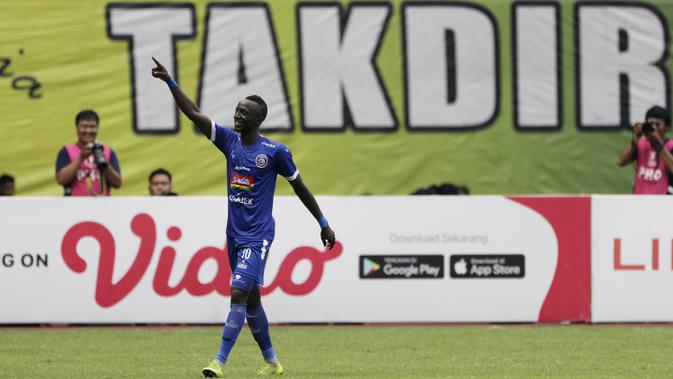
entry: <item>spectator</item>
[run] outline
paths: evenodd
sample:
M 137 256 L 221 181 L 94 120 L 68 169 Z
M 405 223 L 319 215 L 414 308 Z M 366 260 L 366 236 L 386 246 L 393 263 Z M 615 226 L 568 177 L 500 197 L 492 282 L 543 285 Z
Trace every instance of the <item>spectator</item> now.
M 411 195 L 469 195 L 469 187 L 462 185 L 457 185 L 450 183 L 443 183 L 439 185 L 432 185 L 428 187 L 418 189 L 411 193 Z
M 148 178 L 149 186 L 149 192 L 151 196 L 177 196 L 177 194 L 172 191 L 172 177 L 169 171 L 163 168 L 159 168 L 151 172 Z
M 64 187 L 64 196 L 109 196 L 111 188 L 120 188 L 122 184 L 121 171 L 116 154 L 109 146 L 103 145 L 96 141 L 99 129 L 99 116 L 94 110 L 83 110 L 77 114 L 75 122 L 78 140 L 75 144 L 66 145 L 59 151 L 56 162 L 56 180 L 58 184 Z
M 456 186 L 456 191 L 457 191 L 456 195 L 469 195 L 470 193 L 470 191 L 468 187 L 463 185 L 458 185 L 460 186 Z
M 7 174 L 3 174 L 1 175 L 0 176 L 0 196 L 13 196 L 15 192 L 15 181 L 13 177 L 11 175 Z
M 644 123 L 636 123 L 633 128 L 633 140 L 619 153 L 617 164 L 621 167 L 636 161 L 633 194 L 666 194 L 671 192 L 669 188 L 669 177 L 673 171 L 673 140 L 667 139 L 666 134 L 670 128 L 670 112 L 664 108 L 659 106 L 654 106 L 646 112 Z

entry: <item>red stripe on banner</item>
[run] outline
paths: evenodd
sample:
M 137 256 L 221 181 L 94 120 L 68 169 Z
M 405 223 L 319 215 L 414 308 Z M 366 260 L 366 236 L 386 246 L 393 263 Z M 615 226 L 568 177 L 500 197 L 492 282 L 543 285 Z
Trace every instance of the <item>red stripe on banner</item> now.
M 539 321 L 557 322 L 562 321 L 578 321 L 589 322 L 591 318 L 591 197 L 510 197 L 510 199 L 530 208 L 538 213 L 548 221 L 555 232 L 558 243 L 558 260 L 553 280 L 539 314 Z

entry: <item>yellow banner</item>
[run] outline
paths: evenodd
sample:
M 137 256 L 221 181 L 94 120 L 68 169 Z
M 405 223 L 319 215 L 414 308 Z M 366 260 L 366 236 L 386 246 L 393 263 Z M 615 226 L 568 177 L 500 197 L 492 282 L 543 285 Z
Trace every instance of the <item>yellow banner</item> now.
M 205 113 L 221 124 L 230 125 L 236 100 L 256 92 L 268 101 L 270 112 L 262 130 L 266 136 L 289 146 L 307 185 L 317 194 L 406 194 L 428 185 L 449 182 L 466 185 L 475 193 L 629 193 L 634 171 L 615 166 L 617 155 L 631 137 L 625 126 L 642 119 L 649 105 L 670 105 L 667 17 L 672 17 L 670 4 L 534 3 L 499 1 L 457 2 L 299 2 L 291 0 L 260 2 L 107 2 L 99 0 L 12 0 L 0 2 L 0 170 L 16 177 L 18 195 L 62 195 L 54 178 L 56 154 L 66 144 L 76 142 L 74 117 L 81 109 L 95 109 L 101 117 L 99 140 L 115 149 L 121 165 L 123 186 L 112 195 L 147 195 L 147 175 L 160 166 L 173 173 L 173 187 L 180 195 L 222 195 L 226 193 L 226 159 L 179 114 L 164 83 L 150 77 L 151 55 L 164 61 L 183 89 Z M 279 194 L 291 194 L 290 187 L 279 180 Z

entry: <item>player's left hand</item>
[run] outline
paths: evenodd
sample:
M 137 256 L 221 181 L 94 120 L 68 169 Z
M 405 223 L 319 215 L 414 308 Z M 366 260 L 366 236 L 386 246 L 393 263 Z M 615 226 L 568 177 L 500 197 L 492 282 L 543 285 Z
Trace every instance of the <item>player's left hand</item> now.
M 321 229 L 321 240 L 324 246 L 329 247 L 329 249 L 333 248 L 335 243 L 335 234 L 333 230 L 328 226 L 327 226 Z

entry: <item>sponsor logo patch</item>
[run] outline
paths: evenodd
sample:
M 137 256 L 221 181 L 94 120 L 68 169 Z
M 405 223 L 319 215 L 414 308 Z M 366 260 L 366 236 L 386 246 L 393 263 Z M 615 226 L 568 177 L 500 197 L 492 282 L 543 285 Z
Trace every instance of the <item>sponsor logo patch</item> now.
M 245 205 L 252 205 L 253 201 L 253 199 L 251 198 L 239 196 L 229 195 L 229 197 L 228 198 L 230 202 L 237 203 Z
M 251 190 L 254 186 L 254 177 L 252 176 L 241 175 L 235 172 L 232 172 L 230 183 L 231 187 L 244 190 Z

